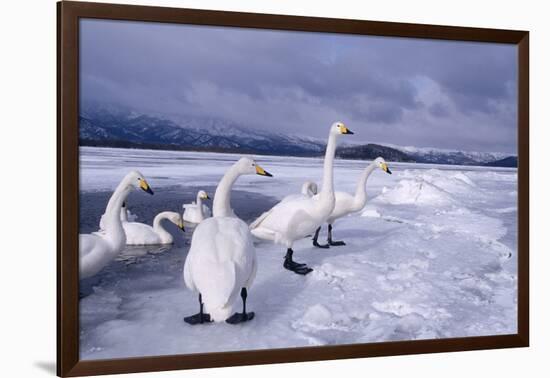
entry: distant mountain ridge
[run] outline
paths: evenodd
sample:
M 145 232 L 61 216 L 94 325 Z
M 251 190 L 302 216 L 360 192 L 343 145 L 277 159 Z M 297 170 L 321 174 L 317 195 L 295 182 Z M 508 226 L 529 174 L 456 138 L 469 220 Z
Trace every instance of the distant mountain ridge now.
M 326 141 L 305 136 L 289 135 L 246 128 L 224 120 L 189 117 L 177 122 L 159 117 L 121 110 L 116 108 L 84 107 L 79 118 L 80 145 L 93 146 L 203 151 L 224 152 L 234 152 L 269 155 L 312 156 L 323 156 Z M 517 157 L 501 154 L 457 151 L 395 146 L 370 143 L 361 145 L 345 145 L 338 147 L 336 154 L 338 158 L 365 160 L 371 160 L 382 155 L 387 161 L 464 165 L 487 165 L 511 167 Z

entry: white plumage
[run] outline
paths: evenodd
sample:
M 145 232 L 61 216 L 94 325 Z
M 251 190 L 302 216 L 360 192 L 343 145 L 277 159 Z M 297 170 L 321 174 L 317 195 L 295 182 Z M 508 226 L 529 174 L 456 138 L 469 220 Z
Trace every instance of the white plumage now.
M 350 194 L 346 192 L 336 191 L 335 194 L 335 206 L 331 214 L 327 219 L 327 223 L 332 224 L 337 219 L 352 213 L 357 212 L 363 209 L 367 202 L 366 183 L 371 174 L 375 168 L 379 168 L 385 172 L 391 174 L 386 162 L 382 157 L 378 157 L 363 171 L 358 181 L 355 194 Z
M 121 209 L 124 202 L 130 191 L 139 188 L 151 194 L 153 193 L 142 174 L 136 171 L 132 171 L 125 176 L 112 195 L 107 205 L 103 221 L 104 225 L 104 231 L 100 233 L 84 234 L 79 234 L 79 264 L 80 278 L 87 278 L 96 274 L 117 256 L 124 247 L 126 243 L 126 238 L 121 219 Z
M 360 176 L 356 187 L 356 191 L 354 195 L 344 192 L 339 191 L 335 192 L 335 205 L 333 210 L 327 219 L 328 229 L 328 238 L 327 236 L 328 245 L 337 246 L 345 245 L 344 241 L 334 241 L 332 238 L 332 224 L 338 219 L 345 216 L 359 211 L 364 208 L 367 200 L 366 187 L 366 182 L 375 168 L 379 168 L 384 171 L 390 174 L 392 174 L 385 161 L 382 157 L 378 157 L 370 164 L 365 169 Z M 321 227 L 320 225 L 314 235 L 313 244 L 320 247 L 327 247 L 325 246 L 319 245 L 317 241 Z
M 184 210 L 183 215 L 183 220 L 190 223 L 200 223 L 205 219 L 211 217 L 211 212 L 209 207 L 205 204 L 202 201 L 210 198 L 205 191 L 202 190 L 197 193 L 196 202 L 189 204 L 184 204 L 183 207 Z
M 252 159 L 242 158 L 226 172 L 218 186 L 214 198 L 213 217 L 206 219 L 197 225 L 193 235 L 189 252 L 185 262 L 183 274 L 185 283 L 189 289 L 198 292 L 206 311 L 209 315 L 208 320 L 219 322 L 227 320 L 231 315 L 236 298 L 243 288 L 248 289 L 253 282 L 256 272 L 256 253 L 247 224 L 235 216 L 230 204 L 230 193 L 233 184 L 239 176 L 249 174 L 271 175 L 257 165 Z M 201 305 L 201 313 L 185 318 L 186 322 L 193 324 L 202 323 L 204 319 Z M 240 321 L 245 321 L 250 319 L 242 317 Z M 246 297 L 242 297 L 244 305 Z
M 285 259 L 284 267 L 297 273 L 304 275 L 312 271 L 303 264 L 297 264 L 292 259 L 292 246 L 295 241 L 313 233 L 320 225 L 324 223 L 333 210 L 335 202 L 333 187 L 333 163 L 337 137 L 342 134 L 353 134 L 340 122 L 336 122 L 330 128 L 323 168 L 323 183 L 321 192 L 316 197 L 309 197 L 305 195 L 300 195 L 285 199 L 263 214 L 250 225 L 251 232 L 256 237 L 284 245 L 288 249 Z
M 152 227 L 144 223 L 132 222 L 122 222 L 126 237 L 126 245 L 148 245 L 173 244 L 173 237 L 162 225 L 162 220 L 167 220 L 174 224 L 183 230 L 184 228 L 182 217 L 179 213 L 175 212 L 166 211 L 158 214 L 154 219 Z
M 255 277 L 257 264 L 255 251 L 247 224 L 238 218 L 224 217 L 218 218 L 214 217 L 205 220 L 199 225 L 193 234 L 191 248 L 184 267 L 184 277 L 186 286 L 190 289 L 201 293 L 206 312 L 210 314 L 211 319 L 218 322 L 226 320 L 233 312 L 233 306 L 242 287 L 249 288 Z

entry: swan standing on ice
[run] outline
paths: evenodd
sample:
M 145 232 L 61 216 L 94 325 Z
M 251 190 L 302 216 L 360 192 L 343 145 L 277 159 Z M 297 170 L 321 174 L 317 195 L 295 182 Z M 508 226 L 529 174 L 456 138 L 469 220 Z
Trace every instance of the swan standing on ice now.
M 373 171 L 378 168 L 389 174 L 392 174 L 385 161 L 382 157 L 378 157 L 364 170 L 359 179 L 356 188 L 355 195 L 347 194 L 349 193 L 339 191 L 335 192 L 335 205 L 331 215 L 327 218 L 328 228 L 328 232 L 327 245 L 320 245 L 317 240 L 322 226 L 319 226 L 315 233 L 313 240 L 313 245 L 322 248 L 327 248 L 330 246 L 342 246 L 346 244 L 342 241 L 332 241 L 332 225 L 336 219 L 340 218 L 349 214 L 359 211 L 364 208 L 367 200 L 366 187 L 366 182 Z
M 206 219 L 197 226 L 192 237 L 191 246 L 184 267 L 183 273 L 186 286 L 190 289 L 199 293 L 199 313 L 191 316 L 185 317 L 184 321 L 192 325 L 213 321 L 219 322 L 224 321 L 231 324 L 235 324 L 251 320 L 254 316 L 253 312 L 246 313 L 247 291 L 255 277 L 257 266 L 256 255 L 251 234 L 246 223 L 235 216 L 230 204 L 231 188 L 239 176 L 256 174 L 267 176 L 272 176 L 249 158 L 242 158 L 227 171 L 216 189 L 213 206 L 213 217 Z M 231 315 L 234 303 L 240 292 L 243 304 L 243 312 Z
M 313 270 L 305 265 L 293 261 L 293 242 L 312 234 L 318 227 L 324 223 L 332 212 L 335 204 L 335 198 L 333 188 L 333 163 L 336 147 L 336 139 L 343 134 L 354 134 L 342 122 L 335 122 L 330 129 L 324 162 L 322 188 L 321 192 L 315 197 L 300 196 L 280 202 L 271 209 L 263 214 L 249 226 L 254 236 L 286 246 L 287 250 L 283 264 L 284 268 L 303 275 L 310 273 Z
M 142 174 L 136 171 L 132 171 L 125 176 L 112 195 L 107 205 L 104 218 L 104 232 L 91 234 L 79 234 L 79 264 L 80 278 L 89 278 L 97 273 L 119 254 L 126 244 L 126 237 L 120 217 L 122 205 L 130 192 L 135 189 L 140 188 L 149 194 L 153 194 L 153 192 Z
M 183 216 L 183 220 L 190 223 L 201 223 L 205 219 L 211 217 L 211 212 L 207 205 L 203 204 L 201 201 L 211 199 L 206 192 L 201 190 L 197 193 L 196 202 L 189 204 L 184 204 L 183 207 L 184 211 Z
M 170 233 L 166 231 L 162 225 L 162 220 L 167 220 L 178 226 L 183 231 L 185 230 L 182 215 L 176 212 L 166 211 L 158 214 L 154 219 L 152 227 L 144 223 L 132 222 L 124 222 L 122 223 L 126 236 L 126 245 L 150 245 L 173 244 L 173 237 Z

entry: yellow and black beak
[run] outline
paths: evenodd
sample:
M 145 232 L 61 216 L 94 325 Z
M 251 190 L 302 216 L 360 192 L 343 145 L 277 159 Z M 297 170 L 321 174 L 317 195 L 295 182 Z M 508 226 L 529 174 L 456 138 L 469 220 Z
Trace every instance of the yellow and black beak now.
M 206 194 L 204 199 L 209 200 L 211 199 L 211 196 L 210 198 L 208 194 Z
M 351 135 L 355 133 L 350 130 L 350 129 L 345 126 L 341 126 L 341 133 L 343 134 L 347 134 Z
M 184 233 L 185 231 L 184 222 L 180 222 L 179 224 L 178 222 L 178 228 L 180 228 Z
M 141 179 L 140 182 L 140 188 L 146 192 L 152 195 L 154 194 L 150 187 L 145 179 Z
M 381 166 L 383 171 L 389 174 L 392 174 L 391 170 L 389 168 L 386 163 L 382 163 Z
M 272 174 L 271 174 L 263 169 L 263 168 L 258 165 L 255 166 L 256 170 L 256 174 L 264 176 L 272 177 Z

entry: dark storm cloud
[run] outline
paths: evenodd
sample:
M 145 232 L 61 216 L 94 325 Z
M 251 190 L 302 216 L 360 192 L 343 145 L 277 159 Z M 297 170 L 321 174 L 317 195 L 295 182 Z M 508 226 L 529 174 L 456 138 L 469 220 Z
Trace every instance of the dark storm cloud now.
M 146 23 L 84 20 L 81 24 L 81 94 L 83 102 L 106 102 L 172 118 L 195 116 L 223 119 L 247 126 L 324 138 L 327 126 L 336 120 L 342 120 L 358 131 L 356 140 L 379 141 L 396 144 L 515 152 L 515 84 L 516 78 L 515 47 L 504 45 L 338 35 L 321 33 L 306 33 L 188 26 Z

